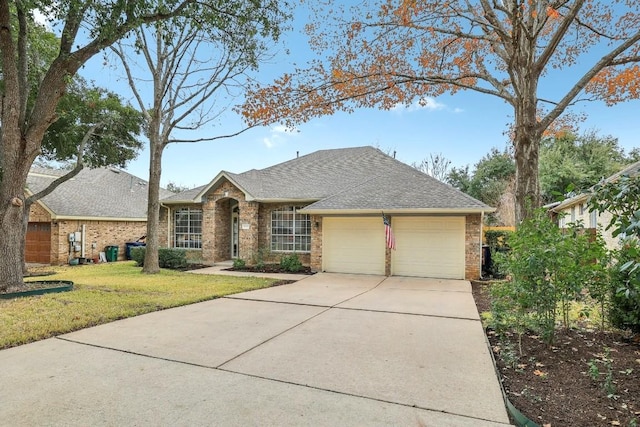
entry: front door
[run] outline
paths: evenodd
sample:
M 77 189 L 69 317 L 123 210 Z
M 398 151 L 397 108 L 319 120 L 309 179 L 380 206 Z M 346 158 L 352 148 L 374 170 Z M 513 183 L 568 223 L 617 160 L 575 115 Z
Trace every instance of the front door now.
M 237 205 L 232 207 L 231 224 L 231 258 L 234 259 L 239 257 L 239 209 Z

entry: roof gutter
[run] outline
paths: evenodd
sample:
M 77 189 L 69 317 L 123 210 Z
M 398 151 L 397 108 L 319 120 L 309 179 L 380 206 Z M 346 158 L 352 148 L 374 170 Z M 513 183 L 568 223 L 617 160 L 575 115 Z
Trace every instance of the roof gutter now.
M 386 214 L 399 215 L 420 214 L 424 215 L 429 214 L 433 215 L 438 214 L 455 214 L 459 215 L 468 214 L 481 214 L 495 212 L 496 208 L 411 208 L 389 209 L 383 209 L 379 208 L 373 209 L 309 209 L 304 208 L 298 211 L 303 214 L 324 215 L 380 215 L 383 210 Z
M 555 206 L 551 206 L 550 210 L 554 212 L 559 212 L 563 209 L 584 201 L 588 199 L 592 195 L 585 193 L 578 195 L 573 197 L 569 199 L 566 199 Z
M 52 220 L 58 220 L 56 221 L 65 220 L 93 221 L 116 221 L 139 222 L 146 222 L 148 217 L 140 218 L 130 218 L 108 217 L 102 217 L 80 216 L 56 215 L 51 217 Z

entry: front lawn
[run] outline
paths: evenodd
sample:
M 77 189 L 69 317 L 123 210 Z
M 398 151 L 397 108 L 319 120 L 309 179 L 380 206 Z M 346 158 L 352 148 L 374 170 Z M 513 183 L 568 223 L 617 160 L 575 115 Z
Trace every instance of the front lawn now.
M 56 272 L 51 276 L 30 278 L 25 281 L 42 280 L 70 280 L 74 282 L 74 291 L 0 301 L 0 350 L 96 325 L 159 310 L 212 299 L 235 293 L 272 286 L 277 280 L 248 277 L 237 277 L 194 274 L 165 270 L 156 275 L 144 275 L 133 261 L 93 265 L 46 267 L 47 270 Z

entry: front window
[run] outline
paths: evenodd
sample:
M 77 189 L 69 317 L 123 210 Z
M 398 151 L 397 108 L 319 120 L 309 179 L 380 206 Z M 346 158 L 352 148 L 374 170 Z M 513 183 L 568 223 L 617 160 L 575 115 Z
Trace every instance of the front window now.
M 300 207 L 285 207 L 272 211 L 271 218 L 271 250 L 278 252 L 310 252 L 311 234 L 311 224 L 309 215 L 301 214 L 297 212 Z
M 175 211 L 174 220 L 174 248 L 195 249 L 201 249 L 202 245 L 202 210 L 193 208 L 180 208 Z
M 593 228 L 597 228 L 597 211 L 595 210 L 592 211 L 591 210 L 589 215 L 590 219 L 590 227 Z

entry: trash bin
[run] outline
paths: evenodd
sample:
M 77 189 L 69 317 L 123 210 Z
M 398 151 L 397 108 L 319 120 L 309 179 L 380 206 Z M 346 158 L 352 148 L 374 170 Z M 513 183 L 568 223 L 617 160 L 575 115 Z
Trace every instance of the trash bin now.
M 106 246 L 105 249 L 106 258 L 107 262 L 113 262 L 117 261 L 118 257 L 118 253 L 119 247 L 114 245 L 115 246 Z
M 131 254 L 131 249 L 135 247 L 142 247 L 146 246 L 146 243 L 142 242 L 126 242 L 125 245 L 125 255 L 127 260 L 131 260 L 132 259 Z

